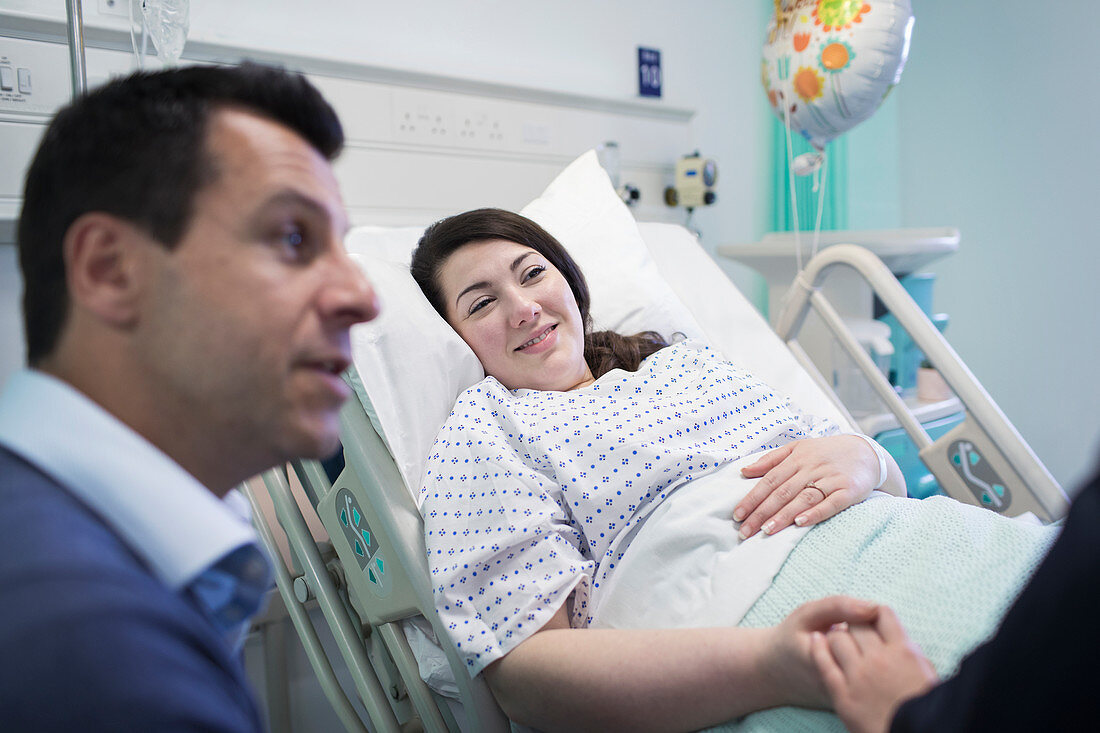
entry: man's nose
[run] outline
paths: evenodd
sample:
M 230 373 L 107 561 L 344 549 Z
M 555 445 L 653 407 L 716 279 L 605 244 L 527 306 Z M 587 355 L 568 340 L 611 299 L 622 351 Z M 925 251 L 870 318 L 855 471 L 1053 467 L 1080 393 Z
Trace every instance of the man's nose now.
M 326 283 L 321 296 L 321 308 L 327 318 L 338 322 L 347 327 L 361 322 L 370 321 L 378 315 L 380 307 L 377 295 L 367 276 L 361 267 L 344 252 L 341 250 L 331 268 L 331 274 Z

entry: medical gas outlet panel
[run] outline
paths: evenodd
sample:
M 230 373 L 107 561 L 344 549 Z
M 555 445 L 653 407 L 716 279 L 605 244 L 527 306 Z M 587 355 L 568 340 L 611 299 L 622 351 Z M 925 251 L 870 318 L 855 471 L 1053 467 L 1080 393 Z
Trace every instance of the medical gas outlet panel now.
M 669 206 L 682 206 L 690 210 L 702 206 L 708 206 L 714 204 L 718 198 L 715 189 L 718 173 L 715 161 L 703 157 L 696 151 L 677 160 L 675 168 L 674 185 L 666 187 L 664 194 L 665 203 Z

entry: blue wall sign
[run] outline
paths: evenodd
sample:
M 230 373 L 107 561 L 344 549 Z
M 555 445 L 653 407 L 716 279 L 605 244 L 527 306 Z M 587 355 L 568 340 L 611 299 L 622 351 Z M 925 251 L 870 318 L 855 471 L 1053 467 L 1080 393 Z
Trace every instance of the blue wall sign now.
M 661 97 L 661 86 L 662 82 L 661 71 L 660 50 L 638 47 L 638 63 L 639 95 L 645 97 Z

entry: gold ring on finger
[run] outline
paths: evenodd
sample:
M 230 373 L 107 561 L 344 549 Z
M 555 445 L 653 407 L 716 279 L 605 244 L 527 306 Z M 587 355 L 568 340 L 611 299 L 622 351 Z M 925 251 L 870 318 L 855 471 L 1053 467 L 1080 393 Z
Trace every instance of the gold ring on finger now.
M 814 489 L 820 493 L 823 501 L 827 497 L 826 493 L 819 487 L 815 483 L 811 481 L 811 482 L 807 483 L 805 487 L 807 489 Z

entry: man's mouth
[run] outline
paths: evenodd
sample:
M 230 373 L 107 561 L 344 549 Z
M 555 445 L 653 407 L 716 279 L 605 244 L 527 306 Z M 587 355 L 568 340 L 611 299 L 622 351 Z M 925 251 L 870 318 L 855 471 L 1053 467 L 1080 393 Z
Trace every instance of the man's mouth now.
M 514 351 L 521 351 L 542 341 L 557 327 L 557 324 L 553 324 L 536 336 L 524 343 L 514 349 Z
M 323 359 L 312 361 L 309 365 L 313 368 L 318 369 L 336 376 L 340 376 L 348 367 L 350 363 L 346 358 L 337 358 Z

